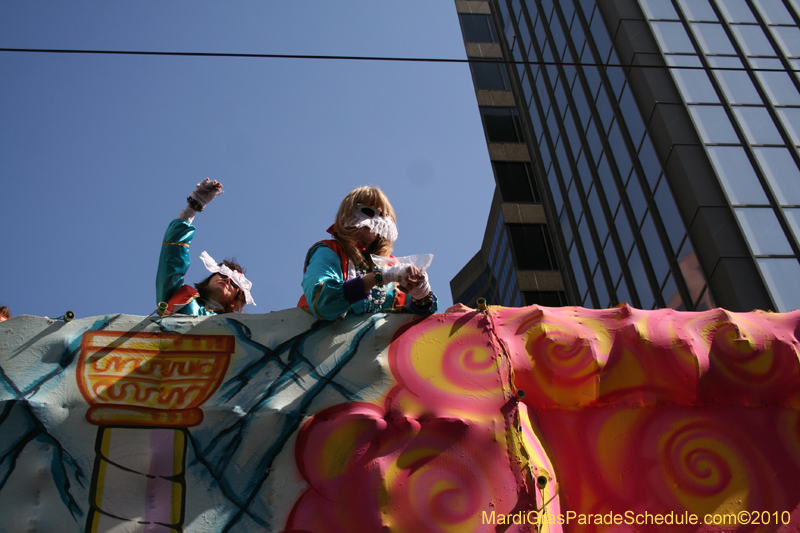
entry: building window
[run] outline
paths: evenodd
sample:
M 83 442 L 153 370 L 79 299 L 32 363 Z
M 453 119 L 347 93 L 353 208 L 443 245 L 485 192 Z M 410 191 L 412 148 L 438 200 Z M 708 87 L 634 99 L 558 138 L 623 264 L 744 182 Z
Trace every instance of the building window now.
M 672 275 L 668 275 L 666 280 L 662 289 L 662 297 L 667 308 L 685 311 L 686 309 Z
M 696 126 L 704 143 L 709 144 L 739 144 L 738 136 L 733 128 L 724 108 L 720 106 L 698 106 L 689 106 L 690 113 L 694 119 Z
M 783 210 L 786 218 L 791 228 L 792 233 L 794 234 L 795 238 L 800 239 L 800 209 L 796 208 L 788 208 Z
M 640 303 L 639 307 L 642 309 L 652 309 L 655 303 L 655 300 L 648 279 L 644 264 L 640 255 L 641 251 L 638 246 L 635 246 L 628 260 L 628 265 L 636 290 L 638 294 Z
M 755 147 L 754 151 L 757 159 L 780 205 L 800 205 L 800 172 L 789 150 L 785 148 Z
M 800 278 L 800 265 L 796 259 L 766 258 L 759 258 L 757 261 L 766 282 L 771 292 L 777 306 L 776 312 L 788 312 L 800 308 L 800 285 L 793 283 L 786 283 L 786 280 L 796 279 Z
M 491 15 L 479 14 L 467 14 L 461 13 L 459 16 L 463 35 L 466 42 L 485 43 L 498 43 L 498 38 Z
M 503 258 L 503 268 L 502 273 L 499 280 L 498 290 L 501 295 L 506 290 L 506 285 L 510 274 L 512 270 L 512 262 L 511 258 L 510 253 L 506 253 Z
M 598 265 L 595 271 L 593 279 L 594 291 L 597 299 L 598 305 L 600 309 L 611 307 L 611 297 L 609 296 L 607 287 L 605 283 L 602 268 Z
M 654 195 L 654 199 L 663 225 L 668 235 L 669 240 L 674 250 L 678 250 L 686 232 L 684 224 L 666 180 L 662 179 Z
M 790 76 L 787 72 L 759 71 L 755 73 L 773 105 L 800 105 L 800 95 Z
M 668 53 L 695 53 L 695 49 L 682 23 L 680 22 L 652 22 L 651 25 L 663 52 Z
M 765 107 L 756 107 L 746 106 L 746 107 L 733 107 L 734 114 L 743 130 L 749 144 L 760 144 L 783 145 L 784 142 L 769 113 Z
M 768 201 L 761 184 L 743 147 L 713 146 L 707 148 L 712 162 L 731 203 L 735 205 L 767 205 Z
M 505 64 L 498 61 L 500 60 L 479 60 L 481 61 L 470 62 L 470 67 L 476 89 L 483 90 L 510 90 L 510 84 Z
M 726 33 L 722 24 L 699 23 L 690 24 L 704 53 L 709 54 L 716 54 L 735 55 L 736 51 Z
M 650 19 L 679 20 L 678 15 L 671 3 L 672 2 L 667 2 L 655 0 L 642 0 L 641 5 L 646 15 Z
M 781 227 L 775 212 L 770 208 L 735 208 L 734 210 L 738 218 L 745 236 L 752 250 L 755 255 L 792 255 L 793 251 Z
M 672 74 L 679 88 L 684 99 L 688 103 L 718 103 L 719 99 L 715 90 L 710 81 L 707 73 L 700 70 L 678 69 L 672 69 Z
M 758 92 L 753 84 L 749 74 L 745 71 L 725 70 L 716 70 L 714 73 L 726 97 L 731 104 L 762 104 L 762 100 Z
M 533 184 L 531 167 L 529 163 L 505 162 L 500 162 L 494 161 L 493 164 L 495 176 L 503 202 L 536 203 L 541 203 L 538 191 Z
M 539 305 L 549 307 L 559 307 L 567 305 L 567 301 L 566 294 L 561 291 L 523 291 L 522 293 L 525 301 L 525 305 Z
M 501 292 L 497 298 L 501 305 L 508 307 L 515 307 L 520 305 L 514 303 L 518 301 L 521 303 L 520 292 L 518 288 L 518 284 L 515 270 L 511 269 L 507 286 L 503 289 L 502 285 L 499 289 Z
M 776 56 L 775 50 L 761 27 L 756 25 L 732 25 L 731 28 L 737 40 L 747 56 Z
M 534 224 L 507 224 L 518 270 L 556 270 L 557 268 L 552 242 L 548 234 L 546 225 Z
M 783 125 L 791 137 L 793 144 L 800 145 L 800 108 L 780 108 L 776 110 L 780 118 Z
M 725 18 L 729 22 L 757 22 L 752 12 L 744 0 L 722 0 L 717 3 Z
M 519 143 L 524 142 L 524 138 L 522 134 L 522 128 L 517 109 L 513 107 L 480 107 L 481 114 L 488 141 L 491 142 L 506 142 Z
M 718 19 L 708 0 L 678 0 L 682 9 L 689 20 L 694 21 L 717 21 Z
M 789 27 L 785 26 L 778 26 L 772 28 L 773 35 L 776 39 L 783 52 L 789 57 L 800 57 L 800 28 L 793 26 Z M 791 20 L 789 17 L 785 20 Z
M 646 243 L 647 250 L 651 265 L 659 284 L 663 281 L 664 277 L 670 269 L 669 261 L 665 255 L 664 249 L 660 243 L 660 239 L 655 226 L 651 212 L 646 216 L 641 229 L 642 242 Z

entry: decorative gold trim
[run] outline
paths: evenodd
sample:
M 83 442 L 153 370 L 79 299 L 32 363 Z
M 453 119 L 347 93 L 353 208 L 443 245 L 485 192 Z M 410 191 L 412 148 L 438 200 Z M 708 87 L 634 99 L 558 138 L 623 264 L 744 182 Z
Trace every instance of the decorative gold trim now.
M 190 245 L 186 243 L 176 242 L 164 242 L 162 243 L 164 246 L 168 246 L 172 245 L 177 246 L 181 246 L 189 249 Z
M 316 317 L 322 317 L 317 309 L 317 302 L 321 294 L 321 290 L 323 287 L 324 283 L 317 285 L 312 305 L 314 312 L 311 314 Z
M 185 302 L 181 302 L 173 305 L 181 306 L 177 308 L 179 309 L 196 299 L 197 299 L 201 296 L 198 294 L 192 294 Z

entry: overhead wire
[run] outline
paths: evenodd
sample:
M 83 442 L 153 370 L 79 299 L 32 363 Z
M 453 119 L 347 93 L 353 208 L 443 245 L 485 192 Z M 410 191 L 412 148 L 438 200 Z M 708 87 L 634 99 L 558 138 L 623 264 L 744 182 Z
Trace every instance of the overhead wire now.
M 55 49 L 35 48 L 0 48 L 0 52 L 101 55 L 171 56 L 176 57 L 207 57 L 285 59 L 335 60 L 433 63 L 497 63 L 515 65 L 591 67 L 605 68 L 646 69 L 656 69 L 706 70 L 705 66 L 659 65 L 647 65 L 643 64 L 629 65 L 610 63 L 605 64 L 555 61 L 523 61 L 494 58 L 429 58 L 329 55 L 286 54 L 207 52 L 175 52 L 153 51 L 113 50 Z M 710 67 L 710 70 L 731 71 L 776 72 L 786 72 L 781 68 L 761 68 L 744 65 L 740 67 Z

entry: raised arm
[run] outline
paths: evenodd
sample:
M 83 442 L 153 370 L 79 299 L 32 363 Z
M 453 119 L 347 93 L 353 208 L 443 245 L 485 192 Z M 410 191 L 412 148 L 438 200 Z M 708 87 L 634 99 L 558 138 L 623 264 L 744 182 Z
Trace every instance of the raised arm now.
M 190 265 L 190 256 L 189 249 L 195 230 L 192 222 L 197 213 L 201 211 L 218 195 L 222 193 L 222 184 L 217 181 L 206 178 L 203 182 L 199 183 L 187 199 L 187 205 L 182 209 L 177 218 L 170 223 L 164 235 L 157 272 L 156 287 L 157 302 L 167 302 L 184 283 L 184 279 Z

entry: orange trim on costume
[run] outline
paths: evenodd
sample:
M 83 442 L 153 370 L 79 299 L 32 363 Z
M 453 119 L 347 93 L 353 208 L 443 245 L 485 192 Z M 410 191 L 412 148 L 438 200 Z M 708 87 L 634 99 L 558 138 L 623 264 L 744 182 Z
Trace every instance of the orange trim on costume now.
M 316 292 L 313 304 L 314 310 L 314 314 L 317 316 L 321 317 L 321 314 L 318 312 L 317 307 L 317 302 L 321 294 L 322 285 L 321 285 L 316 288 Z
M 316 244 L 324 244 L 336 253 L 342 263 L 343 277 L 346 282 L 348 276 L 349 258 L 344 250 L 338 242 L 334 240 L 323 240 Z
M 393 309 L 405 308 L 407 294 L 403 292 L 397 287 L 395 291 L 395 297 L 393 305 Z
M 199 292 L 194 288 L 188 285 L 182 285 L 170 299 L 168 303 L 167 312 L 170 314 L 174 313 L 176 304 L 179 308 L 189 303 L 193 300 L 199 297 Z

